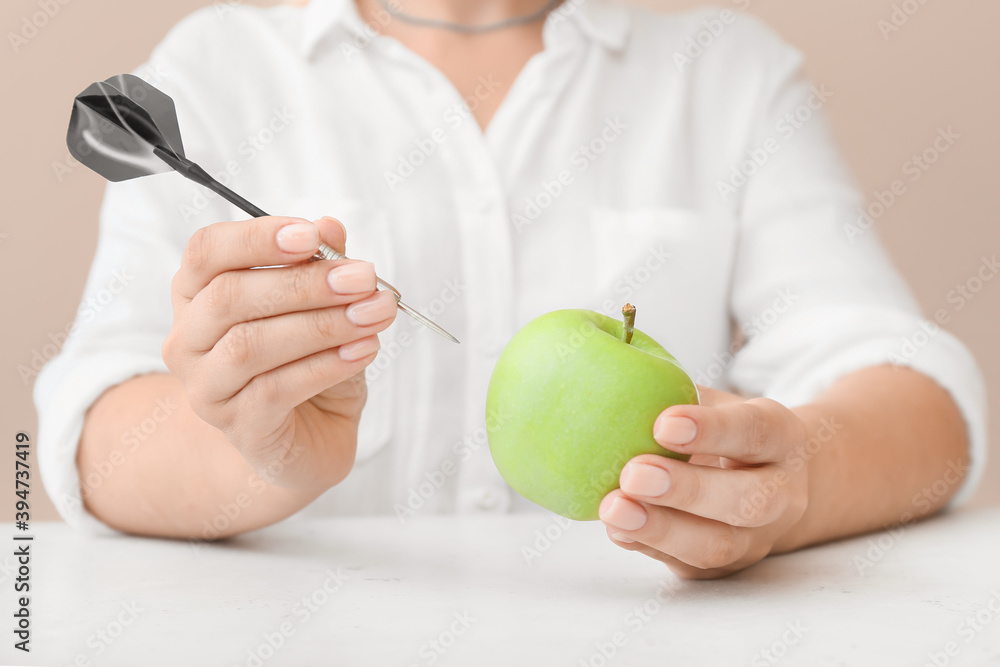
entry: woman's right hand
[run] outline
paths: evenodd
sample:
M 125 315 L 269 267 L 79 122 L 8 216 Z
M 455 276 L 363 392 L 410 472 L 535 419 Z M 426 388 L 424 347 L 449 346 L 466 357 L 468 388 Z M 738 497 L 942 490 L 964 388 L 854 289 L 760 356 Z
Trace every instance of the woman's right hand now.
M 396 302 L 392 292 L 376 291 L 375 269 L 370 263 L 348 260 L 309 262 L 321 241 L 344 253 L 345 231 L 339 222 L 329 217 L 312 222 L 296 218 L 264 217 L 248 221 L 222 222 L 199 229 L 188 241 L 179 270 L 170 285 L 174 319 L 161 351 L 166 365 L 183 385 L 195 415 L 220 430 L 260 476 L 277 486 L 323 491 L 343 479 L 353 466 L 359 417 L 367 395 L 363 371 L 380 349 L 377 334 L 390 326 L 396 314 Z

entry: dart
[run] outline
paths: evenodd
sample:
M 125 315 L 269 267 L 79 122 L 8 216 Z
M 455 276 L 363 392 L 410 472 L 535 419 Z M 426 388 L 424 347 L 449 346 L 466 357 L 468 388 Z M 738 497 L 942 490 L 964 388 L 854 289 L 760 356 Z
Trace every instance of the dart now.
M 173 171 L 211 190 L 253 217 L 265 217 L 267 213 L 222 184 L 185 155 L 174 103 L 172 98 L 140 78 L 130 74 L 121 74 L 92 84 L 75 98 L 67 136 L 68 150 L 78 161 L 110 181 L 117 182 L 155 174 Z M 378 277 L 378 286 L 394 294 L 398 308 L 419 323 L 455 343 L 459 342 L 455 337 L 416 310 L 404 303 L 398 289 Z M 322 243 L 312 260 L 329 260 L 346 259 L 345 255 Z

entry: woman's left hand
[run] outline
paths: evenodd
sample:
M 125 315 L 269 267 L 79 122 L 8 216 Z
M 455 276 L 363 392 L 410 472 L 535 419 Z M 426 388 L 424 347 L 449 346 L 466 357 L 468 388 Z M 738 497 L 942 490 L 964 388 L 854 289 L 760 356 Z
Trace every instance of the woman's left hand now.
M 807 428 L 801 419 L 780 403 L 767 399 L 746 400 L 725 392 L 699 387 L 702 405 L 676 405 L 661 413 L 654 426 L 654 438 L 670 451 L 693 455 L 689 463 L 653 454 L 635 457 L 621 470 L 620 488 L 605 496 L 599 513 L 610 538 L 618 545 L 663 561 L 677 575 L 688 578 L 717 578 L 743 569 L 766 557 L 802 517 L 808 504 L 807 467 L 803 460 Z

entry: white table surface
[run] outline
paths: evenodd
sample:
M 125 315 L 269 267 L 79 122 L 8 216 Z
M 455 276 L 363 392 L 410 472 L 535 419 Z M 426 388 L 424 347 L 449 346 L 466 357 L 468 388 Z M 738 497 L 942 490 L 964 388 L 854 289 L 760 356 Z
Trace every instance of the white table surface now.
M 402 526 L 394 517 L 292 521 L 219 544 L 195 548 L 185 542 L 124 537 L 88 537 L 59 524 L 33 524 L 32 654 L 13 651 L 10 627 L 14 600 L 12 573 L 0 571 L 3 625 L 0 665 L 211 665 L 215 666 L 408 665 L 696 665 L 914 665 L 932 664 L 929 653 L 950 665 L 1000 665 L 1000 612 L 989 608 L 1000 610 L 1000 508 L 949 515 L 890 534 L 868 536 L 770 559 L 744 573 L 722 581 L 692 582 L 675 579 L 660 563 L 612 546 L 599 523 L 572 523 L 562 530 L 550 515 L 471 517 L 418 516 Z M 557 539 L 529 565 L 521 551 L 547 529 Z M 326 594 L 323 582 L 338 571 L 345 579 L 336 592 Z M 862 574 L 855 556 L 871 560 Z M 954 642 L 955 657 L 944 654 L 949 642 Z M 313 595 L 313 612 L 300 601 Z M 281 647 L 268 651 L 267 635 Z M 13 526 L 1 538 L 12 544 Z

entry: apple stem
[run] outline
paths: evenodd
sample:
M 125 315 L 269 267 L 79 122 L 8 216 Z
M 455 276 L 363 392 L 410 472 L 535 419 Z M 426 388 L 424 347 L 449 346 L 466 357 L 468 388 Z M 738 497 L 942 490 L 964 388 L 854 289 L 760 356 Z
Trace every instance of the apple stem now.
M 633 337 L 634 327 L 636 308 L 628 302 L 622 310 L 624 321 L 622 339 L 626 344 L 630 344 Z

